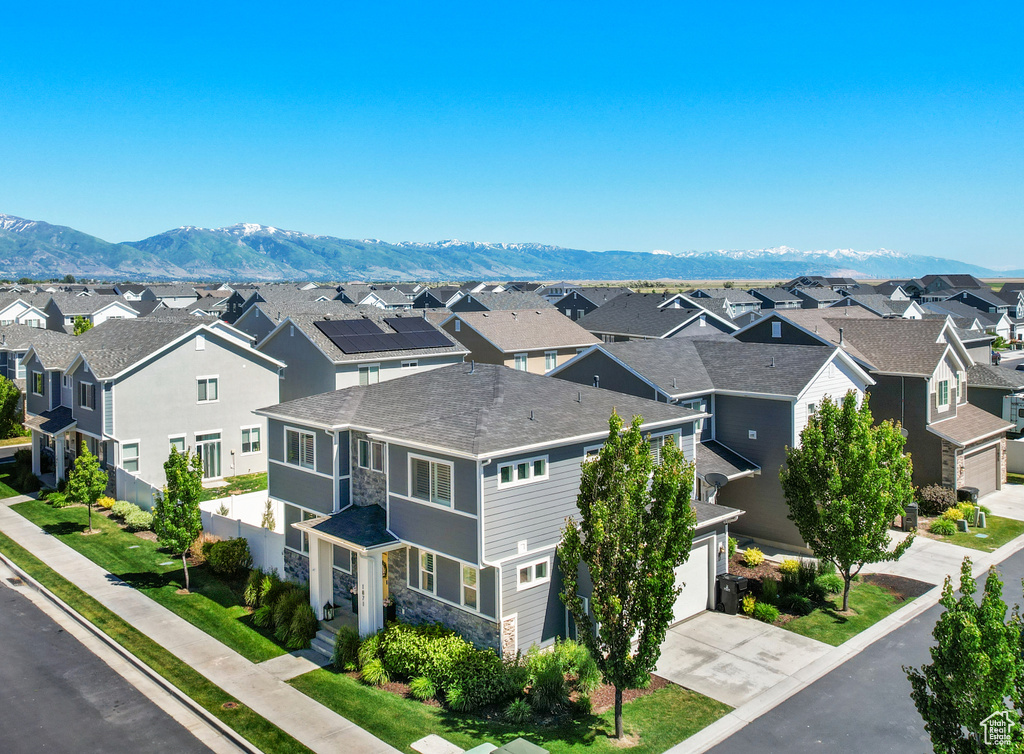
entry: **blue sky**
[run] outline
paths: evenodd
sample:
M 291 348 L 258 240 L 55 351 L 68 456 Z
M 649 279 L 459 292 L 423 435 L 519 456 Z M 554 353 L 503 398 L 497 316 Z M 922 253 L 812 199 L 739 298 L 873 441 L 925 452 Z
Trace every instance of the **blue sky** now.
M 139 239 L 182 224 L 216 227 L 244 221 L 343 237 L 418 240 L 536 241 L 586 249 L 672 250 L 767 247 L 893 249 L 1007 267 L 1024 264 L 1024 63 L 1020 43 L 1024 13 L 1018 4 L 898 4 L 638 3 L 200 3 L 136 3 L 36 3 L 4 8 L 5 38 L 0 50 L 0 212 L 65 224 L 112 241 Z

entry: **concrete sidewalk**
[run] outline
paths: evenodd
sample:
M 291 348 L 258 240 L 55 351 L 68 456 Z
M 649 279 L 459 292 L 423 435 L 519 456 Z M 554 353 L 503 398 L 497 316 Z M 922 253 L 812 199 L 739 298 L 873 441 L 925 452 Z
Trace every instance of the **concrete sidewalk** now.
M 51 568 L 218 686 L 315 752 L 326 754 L 341 751 L 372 754 L 397 750 L 349 721 L 283 682 L 282 662 L 269 661 L 268 667 L 252 663 L 220 642 L 123 582 L 10 509 L 11 499 L 0 504 L 0 530 Z

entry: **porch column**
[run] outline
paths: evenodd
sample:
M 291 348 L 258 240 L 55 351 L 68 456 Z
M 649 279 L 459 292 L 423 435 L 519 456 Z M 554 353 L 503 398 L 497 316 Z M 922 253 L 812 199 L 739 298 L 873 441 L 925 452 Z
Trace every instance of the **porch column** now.
M 328 602 L 333 602 L 333 575 L 332 571 L 333 551 L 331 544 L 312 534 L 308 534 L 309 546 L 309 573 L 310 603 L 318 620 L 322 618 L 324 605 Z
M 369 636 L 383 627 L 383 584 L 382 575 L 383 563 L 381 553 L 377 552 L 358 553 L 357 575 L 359 607 L 358 611 L 359 631 L 361 637 Z
M 42 452 L 41 445 L 42 434 L 33 429 L 31 430 L 32 446 L 32 473 L 37 476 L 41 476 L 41 456 Z
M 65 432 L 59 435 L 54 437 L 54 445 L 55 481 L 58 482 L 66 477 L 65 470 Z

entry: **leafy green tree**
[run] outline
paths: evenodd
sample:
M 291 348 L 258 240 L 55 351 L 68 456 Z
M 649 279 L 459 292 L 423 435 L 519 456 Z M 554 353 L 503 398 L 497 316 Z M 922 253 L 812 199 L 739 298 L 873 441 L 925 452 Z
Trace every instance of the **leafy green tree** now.
M 98 498 L 104 494 L 108 481 L 108 475 L 100 466 L 98 458 L 89 451 L 87 444 L 83 441 L 81 447 L 81 451 L 68 478 L 65 493 L 68 498 L 78 503 L 86 504 L 88 508 L 88 530 L 90 534 L 94 531 L 91 524 L 92 508 Z
M 93 323 L 88 319 L 82 316 L 75 316 L 73 324 L 73 335 L 77 336 L 82 334 L 93 328 Z
M 261 520 L 261 527 L 266 529 L 273 530 L 276 528 L 276 521 L 272 502 L 268 498 Z
M 185 591 L 189 591 L 189 577 L 186 557 L 188 551 L 203 529 L 199 504 L 202 491 L 202 462 L 200 456 L 187 449 L 182 454 L 172 447 L 169 458 L 164 464 L 167 485 L 162 495 L 158 495 L 153 512 L 153 528 L 161 544 L 175 553 L 180 553 L 184 571 Z
M 70 274 L 66 274 L 63 279 L 63 284 L 75 284 L 76 280 L 74 275 Z
M 1002 745 L 986 744 L 981 723 L 992 714 L 1010 707 L 1019 721 L 1024 681 L 1024 663 L 1021 652 L 1021 627 L 1018 615 L 1007 616 L 1007 606 L 1002 599 L 1002 583 L 994 568 L 989 570 L 980 604 L 974 600 L 976 585 L 971 573 L 971 560 L 965 557 L 961 569 L 959 599 L 954 594 L 950 576 L 946 577 L 940 602 L 945 609 L 932 632 L 936 643 L 930 650 L 932 662 L 919 668 L 903 668 L 911 684 L 911 696 L 925 723 L 936 754 L 972 754 L 984 752 L 1019 752 L 1024 739 L 1020 723 L 1011 728 L 1012 741 Z
M 615 736 L 622 738 L 622 690 L 646 687 L 659 655 L 679 590 L 675 582 L 675 569 L 689 557 L 695 525 L 695 514 L 690 503 L 695 473 L 672 442 L 661 448 L 661 463 L 653 463 L 649 440 L 641 432 L 642 417 L 636 417 L 624 433 L 622 419 L 614 412 L 609 421 L 609 437 L 596 459 L 584 462 L 578 499 L 579 517 L 567 519 L 558 553 L 563 580 L 562 601 L 573 616 L 581 638 L 596 661 L 606 682 L 615 687 Z M 590 603 L 596 627 L 579 596 L 579 566 L 587 567 L 593 587 Z
M 866 395 L 858 407 L 857 395 L 850 390 L 839 406 L 826 396 L 802 432 L 800 448 L 787 448 L 787 462 L 780 472 L 781 483 L 790 509 L 789 516 L 817 558 L 833 562 L 844 579 L 842 610 L 847 611 L 851 581 L 865 564 L 898 560 L 913 542 L 913 534 L 890 550 L 889 528 L 896 516 L 902 515 L 913 497 L 912 468 L 909 455 L 903 453 L 905 441 L 897 426 L 888 420 L 874 427 Z
M 19 407 L 21 393 L 15 382 L 0 375 L 0 438 L 5 439 L 19 436 L 24 433 L 23 426 L 24 415 Z

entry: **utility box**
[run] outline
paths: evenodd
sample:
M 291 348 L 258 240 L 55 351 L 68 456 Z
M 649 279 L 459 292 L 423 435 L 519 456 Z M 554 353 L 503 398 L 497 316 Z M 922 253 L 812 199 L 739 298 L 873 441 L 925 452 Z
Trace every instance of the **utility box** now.
M 906 508 L 902 518 L 902 530 L 905 532 L 915 531 L 918 526 L 918 522 L 919 508 L 917 503 L 909 503 Z
M 729 615 L 734 615 L 738 614 L 742 599 L 748 590 L 747 577 L 731 574 L 723 574 L 718 577 L 718 598 L 715 604 L 718 610 Z

